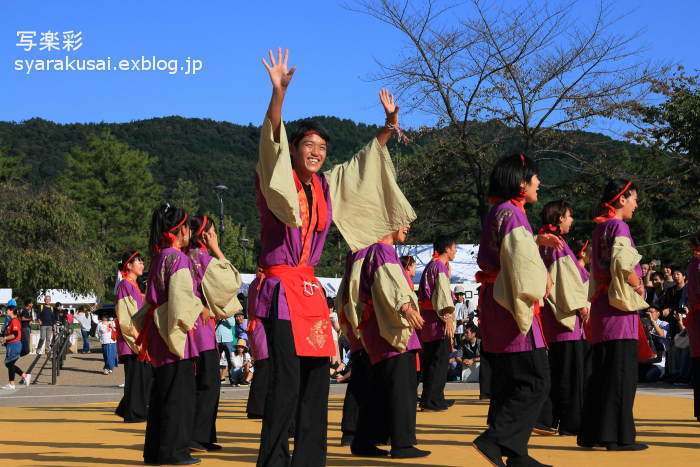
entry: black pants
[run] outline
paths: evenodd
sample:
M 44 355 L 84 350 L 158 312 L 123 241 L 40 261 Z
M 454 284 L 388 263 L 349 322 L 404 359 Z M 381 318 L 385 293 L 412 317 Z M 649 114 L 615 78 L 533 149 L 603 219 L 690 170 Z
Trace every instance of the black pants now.
M 437 409 L 445 407 L 444 389 L 446 384 L 447 379 L 449 355 L 449 338 L 443 338 L 443 339 L 423 344 L 423 351 L 421 355 L 421 368 L 423 375 L 423 388 L 421 398 L 421 407 L 428 409 Z
M 257 461 L 258 466 L 273 467 L 290 465 L 294 467 L 317 467 L 325 465 L 327 450 L 327 424 L 329 381 L 329 357 L 298 357 L 296 353 L 292 329 L 290 321 L 277 319 L 277 306 L 279 287 L 277 287 L 273 295 L 269 317 L 263 320 L 267 337 L 271 369 L 270 376 L 270 383 L 265 404 L 259 453 Z M 288 438 L 290 424 L 295 421 L 294 455 L 290 458 Z
M 584 349 L 582 340 L 555 342 L 550 343 L 548 352 L 550 369 L 551 385 L 549 396 L 544 403 L 538 419 L 538 424 L 548 427 L 557 428 L 562 432 L 577 435 L 579 431 L 583 402 L 584 370 Z
M 9 380 L 10 382 L 14 382 L 15 375 L 19 375 L 20 377 L 23 375 L 23 371 L 19 369 L 20 368 L 15 365 L 18 360 L 12 360 L 14 361 L 5 363 L 6 366 L 8 370 L 8 374 Z
M 195 415 L 192 433 L 192 439 L 200 443 L 214 443 L 217 441 L 216 428 L 216 422 L 220 393 L 220 379 L 219 364 L 220 358 L 216 349 L 200 352 L 199 357 L 195 360 L 196 364 L 196 372 L 195 376 L 196 384 L 196 402 Z
M 368 355 L 363 349 L 351 354 L 351 378 L 346 389 L 341 426 L 343 436 L 352 435 L 358 446 L 365 447 L 387 442 L 390 435 L 390 425 L 387 388 L 382 383 L 382 377 L 378 374 L 377 366 L 371 365 Z M 411 410 L 415 411 L 415 385 L 416 373 L 414 364 L 412 371 L 412 391 L 414 395 L 414 404 Z
M 693 385 L 694 393 L 694 415 L 696 419 L 700 420 L 700 357 L 693 357 L 692 360 L 692 365 L 691 380 Z
M 247 404 L 247 415 L 253 417 L 263 417 L 265 409 L 265 402 L 267 395 L 269 384 L 271 365 L 269 359 L 255 360 L 253 378 L 249 392 Z
M 390 435 L 392 449 L 405 448 L 416 444 L 416 408 L 417 397 L 414 389 L 416 385 L 415 352 L 410 351 L 381 361 L 373 366 L 373 378 L 372 385 L 383 389 L 384 397 L 381 404 L 388 410 L 379 412 L 382 418 L 388 421 L 388 431 Z
M 510 353 L 490 353 L 488 359 L 492 369 L 491 388 L 491 396 L 489 410 L 489 428 L 481 435 L 500 446 L 504 455 L 509 457 L 528 456 L 528 441 L 542 406 L 549 393 L 550 387 L 550 377 L 548 357 L 545 349 L 537 349 L 533 351 Z
M 22 350 L 20 355 L 22 356 L 26 355 L 30 353 L 30 339 L 31 329 L 29 324 L 26 325 L 22 324 L 21 329 L 21 336 Z
M 633 415 L 633 407 L 637 383 L 637 340 L 610 340 L 593 345 L 593 372 L 585 396 L 580 430 L 577 443 L 584 446 L 612 444 L 631 444 L 635 442 L 636 434 Z
M 135 422 L 147 420 L 148 408 L 148 403 L 151 396 L 151 391 L 153 383 L 153 370 L 150 364 L 138 361 L 138 356 L 134 354 L 120 356 L 120 361 L 124 366 L 125 377 L 124 390 L 124 394 L 115 412 L 115 414 L 121 417 L 127 422 Z
M 149 405 L 144 450 L 144 458 L 145 462 L 171 463 L 191 458 L 188 448 L 192 438 L 192 427 L 194 422 L 196 390 L 193 359 L 186 359 L 154 368 L 154 384 Z
M 480 399 L 486 399 L 491 397 L 492 375 L 491 367 L 489 361 L 489 354 L 482 352 L 480 356 L 479 377 L 479 395 Z

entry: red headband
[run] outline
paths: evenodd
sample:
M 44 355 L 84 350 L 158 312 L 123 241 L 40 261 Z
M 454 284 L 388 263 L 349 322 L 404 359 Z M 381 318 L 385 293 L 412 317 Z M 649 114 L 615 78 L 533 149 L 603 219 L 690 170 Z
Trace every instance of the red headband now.
M 175 239 L 175 235 L 173 233 L 178 229 L 183 226 L 189 217 L 187 213 L 185 212 L 182 220 L 176 225 L 167 231 L 162 233 L 161 240 L 161 244 L 156 249 L 156 253 L 160 252 L 163 244 L 167 247 L 171 247 Z
M 628 181 L 624 188 L 616 195 L 610 200 L 602 204 L 602 206 L 607 208 L 608 211 L 605 215 L 599 216 L 593 219 L 594 222 L 599 223 L 604 222 L 615 217 L 616 213 L 616 209 L 612 204 L 615 202 L 629 189 L 633 182 L 632 181 Z
M 187 221 L 188 217 L 188 215 L 185 211 L 183 218 L 177 225 L 167 231 L 170 233 L 172 233 L 178 229 L 183 226 L 183 224 Z
M 438 259 L 440 255 L 437 251 L 433 251 L 432 259 L 435 260 L 437 260 Z
M 198 244 L 199 244 L 200 248 L 206 250 L 206 247 L 201 238 L 199 238 L 202 234 L 206 226 L 208 221 L 208 217 L 207 216 L 203 216 L 201 225 L 197 231 L 196 235 Z
M 590 241 L 586 240 L 583 246 L 580 250 L 577 255 L 578 257 L 582 256 L 584 252 L 587 248 L 589 244 L 589 242 Z
M 558 227 L 557 227 L 552 224 L 545 224 L 539 229 L 538 234 L 551 233 L 556 233 L 558 229 Z
M 123 264 L 121 270 L 121 275 L 123 279 L 126 279 L 126 276 L 128 272 L 127 270 L 127 266 L 134 258 L 140 254 L 140 252 L 136 250 Z
M 321 134 L 318 131 L 312 130 L 305 132 L 302 135 L 298 136 L 292 140 L 292 144 L 294 145 L 302 139 L 307 136 L 315 134 L 325 140 Z

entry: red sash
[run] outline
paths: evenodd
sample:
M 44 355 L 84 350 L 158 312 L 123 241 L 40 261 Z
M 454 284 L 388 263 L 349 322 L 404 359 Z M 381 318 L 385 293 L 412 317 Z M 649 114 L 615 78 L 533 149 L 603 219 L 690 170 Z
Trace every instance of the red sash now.
M 135 341 L 135 344 L 139 347 L 138 361 L 149 363 L 151 359 L 148 349 L 150 342 L 150 329 L 154 324 L 154 314 L 157 307 L 156 305 L 151 304 L 146 315 L 141 331 Z
M 332 334 L 328 308 L 323 288 L 315 277 L 313 266 L 300 266 L 276 265 L 264 269 L 264 276 L 279 278 L 284 286 L 294 338 L 297 356 L 322 357 L 330 357 L 336 355 L 336 351 Z

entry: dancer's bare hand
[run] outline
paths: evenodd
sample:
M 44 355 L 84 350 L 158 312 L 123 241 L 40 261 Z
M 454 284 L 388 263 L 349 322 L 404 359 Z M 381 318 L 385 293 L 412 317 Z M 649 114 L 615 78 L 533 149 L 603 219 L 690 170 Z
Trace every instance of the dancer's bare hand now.
M 402 310 L 401 310 L 405 317 L 408 321 L 412 328 L 418 330 L 422 329 L 424 324 L 424 320 L 418 311 L 418 310 L 408 303 L 403 305 Z
M 548 233 L 537 234 L 537 243 L 539 246 L 550 247 L 555 249 L 560 252 L 563 248 L 563 243 L 560 238 L 556 235 Z
M 400 106 L 395 105 L 395 100 L 394 95 L 389 93 L 389 92 L 386 88 L 382 88 L 379 94 L 381 102 L 384 108 L 386 116 L 386 122 L 392 125 L 398 126 L 398 113 Z
M 269 50 L 270 65 L 263 57 L 261 60 L 268 72 L 273 86 L 273 88 L 285 90 L 291 82 L 296 66 L 288 70 L 288 59 L 289 53 L 288 49 L 285 49 L 283 54 L 281 46 L 277 51 L 277 57 L 275 58 L 272 50 Z

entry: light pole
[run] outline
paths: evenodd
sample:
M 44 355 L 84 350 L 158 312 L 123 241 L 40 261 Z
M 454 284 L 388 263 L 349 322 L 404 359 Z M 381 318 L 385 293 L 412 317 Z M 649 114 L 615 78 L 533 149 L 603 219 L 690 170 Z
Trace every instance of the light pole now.
M 223 247 L 223 239 L 225 230 L 224 219 L 224 203 L 223 198 L 224 192 L 228 190 L 228 187 L 224 185 L 218 185 L 214 187 L 214 189 L 216 194 L 219 202 L 220 232 L 220 241 Z

